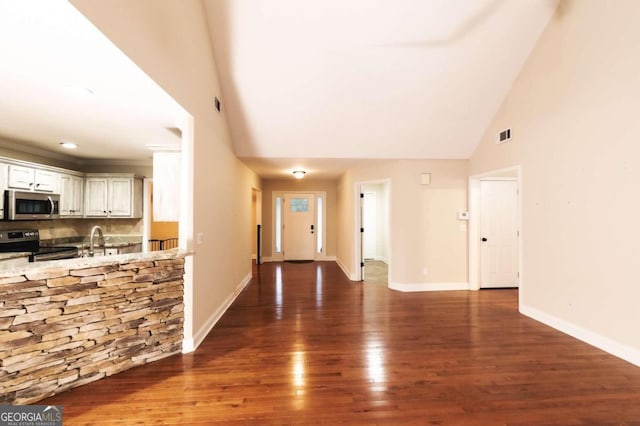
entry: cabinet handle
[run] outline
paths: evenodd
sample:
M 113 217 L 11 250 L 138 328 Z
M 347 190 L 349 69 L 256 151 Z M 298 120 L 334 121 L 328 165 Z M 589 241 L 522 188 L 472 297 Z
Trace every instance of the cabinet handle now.
M 107 213 L 107 211 L 103 211 L 103 213 Z
M 33 182 L 31 182 L 30 181 L 29 186 L 33 186 Z
M 110 209 L 109 211 L 110 215 L 112 212 Z
M 40 185 L 40 183 L 36 184 L 36 187 L 39 187 Z

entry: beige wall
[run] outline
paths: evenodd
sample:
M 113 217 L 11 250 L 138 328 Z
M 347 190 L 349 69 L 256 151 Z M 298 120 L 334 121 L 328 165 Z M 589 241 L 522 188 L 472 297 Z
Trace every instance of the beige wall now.
M 192 243 L 197 233 L 202 233 L 202 245 L 196 245 L 193 260 L 193 333 L 204 332 L 215 318 L 216 311 L 222 307 L 238 286 L 251 272 L 251 187 L 260 188 L 259 178 L 234 156 L 224 114 L 218 114 L 213 106 L 213 100 L 216 95 L 224 102 L 219 85 L 202 4 L 199 0 L 185 0 L 177 2 L 172 0 L 114 0 L 107 2 L 88 0 L 73 0 L 75 5 L 126 54 L 194 117 L 193 207 L 189 214 L 193 217 L 193 234 L 186 237 Z
M 466 222 L 457 220 L 457 212 L 467 210 L 467 160 L 391 160 L 384 164 L 369 168 L 352 169 L 341 178 L 338 187 L 339 211 L 339 230 L 338 261 L 353 279 L 357 271 L 357 263 L 355 245 L 357 241 L 354 234 L 356 213 L 356 183 L 389 179 L 390 227 L 389 282 L 403 285 L 467 283 L 467 237 Z M 420 185 L 420 175 L 426 172 L 431 173 L 431 185 Z
M 331 257 L 336 255 L 337 223 L 337 180 L 320 180 L 304 179 L 300 180 L 288 179 L 265 179 L 262 184 L 262 211 L 263 241 L 262 248 L 264 257 L 269 257 L 273 256 L 274 247 L 273 234 L 273 210 L 272 200 L 274 191 L 326 191 L 326 239 L 325 256 Z
M 602 1 L 598 0 L 564 0 L 542 36 L 470 161 L 471 175 L 520 163 L 522 167 L 523 226 L 522 230 L 523 258 L 521 301 L 523 311 L 585 339 L 614 351 L 639 365 L 640 361 L 640 334 L 636 326 L 640 321 L 637 257 L 640 229 L 635 222 L 640 206 L 638 194 L 640 146 L 640 25 L 640 2 L 633 0 Z M 513 141 L 504 145 L 495 145 L 496 131 L 512 127 Z

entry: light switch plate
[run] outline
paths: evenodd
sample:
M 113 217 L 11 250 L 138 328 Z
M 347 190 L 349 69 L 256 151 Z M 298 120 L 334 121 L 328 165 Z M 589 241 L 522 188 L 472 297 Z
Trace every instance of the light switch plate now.
M 469 218 L 469 213 L 466 211 L 462 211 L 458 212 L 458 219 L 461 220 L 468 220 Z

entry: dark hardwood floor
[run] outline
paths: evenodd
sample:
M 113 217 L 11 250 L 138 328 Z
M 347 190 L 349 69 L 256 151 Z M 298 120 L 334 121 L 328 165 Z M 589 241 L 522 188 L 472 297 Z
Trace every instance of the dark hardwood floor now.
M 63 405 L 65 425 L 200 424 L 454 424 L 486 425 L 491 424 L 640 424 L 640 369 L 517 313 L 517 290 L 458 292 L 398 293 L 379 285 L 349 282 L 333 262 L 304 264 L 274 263 L 255 267 L 254 278 L 195 353 L 172 357 L 101 380 L 40 402 Z

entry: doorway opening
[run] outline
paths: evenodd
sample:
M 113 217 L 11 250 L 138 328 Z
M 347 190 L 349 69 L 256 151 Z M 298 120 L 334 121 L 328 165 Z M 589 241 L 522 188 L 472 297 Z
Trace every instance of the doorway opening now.
M 147 243 L 146 251 L 158 251 L 172 249 L 178 247 L 179 237 L 179 224 L 177 220 L 157 220 L 157 215 L 154 215 L 153 182 L 152 180 L 148 180 L 148 190 L 146 193 L 149 198 L 149 235 L 145 240 Z
M 377 284 L 388 285 L 389 275 L 389 200 L 390 196 L 389 189 L 389 182 L 385 181 L 366 182 L 358 184 L 359 204 L 358 232 L 359 238 L 359 254 L 358 258 L 360 263 L 359 271 L 359 280 Z
M 251 193 L 251 220 L 252 260 L 254 260 L 256 264 L 260 264 L 262 256 L 262 217 L 261 213 L 262 205 L 262 192 L 256 188 L 252 188 Z
M 475 290 L 483 288 L 519 288 L 522 292 L 522 254 L 521 215 L 521 167 L 516 166 L 469 177 L 469 275 L 470 289 Z

